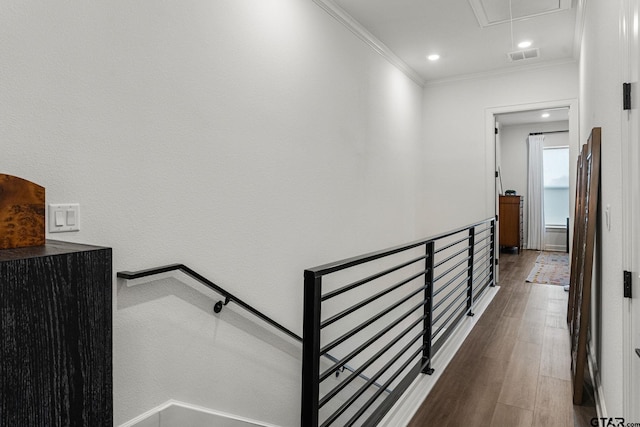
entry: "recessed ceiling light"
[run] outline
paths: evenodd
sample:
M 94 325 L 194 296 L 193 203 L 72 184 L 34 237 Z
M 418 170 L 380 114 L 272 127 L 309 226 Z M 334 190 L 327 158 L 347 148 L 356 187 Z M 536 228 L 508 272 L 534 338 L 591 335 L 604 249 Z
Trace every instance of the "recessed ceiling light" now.
M 540 116 L 543 118 L 547 118 L 550 117 L 550 114 L 548 113 L 544 113 Z
M 430 54 L 432 55 L 428 55 L 427 58 L 431 61 L 435 61 L 439 59 L 440 57 L 440 55 L 436 54 Z
M 532 44 L 532 42 L 530 41 L 523 41 L 518 44 L 518 47 L 522 49 L 530 47 Z

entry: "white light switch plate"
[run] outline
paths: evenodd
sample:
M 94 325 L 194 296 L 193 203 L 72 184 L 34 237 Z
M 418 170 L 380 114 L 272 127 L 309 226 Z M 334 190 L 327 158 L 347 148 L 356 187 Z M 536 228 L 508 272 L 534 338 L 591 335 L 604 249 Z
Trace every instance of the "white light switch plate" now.
M 75 203 L 76 204 L 49 204 L 48 206 L 49 232 L 53 233 L 62 232 L 79 231 L 79 204 Z

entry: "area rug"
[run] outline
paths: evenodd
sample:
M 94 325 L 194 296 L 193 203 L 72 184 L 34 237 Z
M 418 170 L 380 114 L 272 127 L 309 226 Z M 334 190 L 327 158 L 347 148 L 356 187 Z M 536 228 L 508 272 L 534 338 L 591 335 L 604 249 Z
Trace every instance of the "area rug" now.
M 532 283 L 547 284 L 564 286 L 570 284 L 570 278 L 569 255 L 565 253 L 541 253 L 538 257 L 534 266 L 525 281 Z

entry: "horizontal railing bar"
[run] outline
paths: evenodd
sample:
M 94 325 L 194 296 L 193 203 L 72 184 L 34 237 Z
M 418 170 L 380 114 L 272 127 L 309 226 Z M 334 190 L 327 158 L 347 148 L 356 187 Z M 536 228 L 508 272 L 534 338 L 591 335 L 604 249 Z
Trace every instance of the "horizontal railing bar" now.
M 336 370 L 340 368 L 342 368 L 353 373 L 354 371 L 355 373 L 355 368 L 352 367 L 345 363 L 345 364 L 340 365 Z M 335 363 L 339 361 L 338 360 L 337 358 L 329 354 L 326 354 L 322 356 L 330 360 Z M 370 378 L 362 374 L 357 375 L 365 381 L 371 380 L 370 379 Z M 373 384 L 377 387 L 383 387 L 379 383 L 375 383 Z M 393 390 L 385 390 L 389 393 L 393 392 L 391 391 Z
M 474 291 L 474 300 L 475 302 L 475 297 L 481 295 L 488 286 L 491 281 L 490 280 L 478 286 Z
M 485 264 L 491 265 L 491 261 L 493 256 L 493 252 L 492 254 L 491 251 L 484 251 L 486 252 L 480 255 L 476 256 L 475 255 L 475 260 L 477 260 L 474 264 L 479 266 L 480 267 Z M 477 268 L 475 268 L 475 271 L 477 271 Z
M 481 264 L 473 271 L 473 275 L 471 277 L 477 278 L 477 277 L 483 275 L 487 270 L 491 270 L 491 260 L 486 260 L 490 262 Z
M 378 350 L 375 354 L 366 361 L 352 374 L 341 382 L 335 387 L 324 395 L 319 402 L 319 408 L 323 407 L 326 403 L 332 399 L 349 384 L 360 374 L 377 360 L 397 343 L 397 341 L 391 341 L 385 345 L 382 349 Z M 412 338 L 407 345 L 409 347 L 412 345 L 426 333 L 423 329 L 419 334 Z M 379 378 L 378 373 L 374 374 L 365 384 L 370 385 Z M 398 356 L 402 354 L 402 350 L 398 355 Z
M 378 391 L 376 391 L 373 396 L 366 401 L 356 413 L 345 425 L 345 427 L 351 427 L 378 398 L 382 394 Z M 416 353 L 415 353 L 404 362 L 387 380 L 384 384 L 390 385 L 414 360 L 422 350 L 422 348 Z
M 469 248 L 469 246 L 467 246 L 455 253 L 442 260 L 441 260 L 436 264 L 434 265 L 434 269 L 453 259 L 463 253 L 468 252 Z
M 476 278 L 484 273 L 489 269 L 491 268 L 491 265 L 489 264 L 483 267 L 483 265 L 478 266 L 478 268 L 472 272 L 472 277 Z
M 478 292 L 474 293 L 474 303 L 479 297 L 483 296 L 482 295 L 485 291 L 493 282 L 493 280 L 490 280 L 482 286 L 479 290 Z
M 468 256 L 464 258 L 459 262 L 435 278 L 433 280 L 434 283 L 438 281 L 443 277 L 447 275 L 459 267 L 465 262 L 467 262 L 470 258 L 471 260 L 471 256 Z
M 400 300 L 366 321 L 357 326 L 320 350 L 320 355 L 324 354 L 362 330 L 374 322 L 398 307 L 419 293 L 428 288 L 428 285 L 424 285 Z
M 479 266 L 473 273 L 473 277 L 475 277 L 482 274 L 487 271 L 487 270 L 491 268 L 491 264 L 488 264 L 478 275 L 477 273 L 482 267 L 482 265 Z
M 448 244 L 434 251 L 434 254 L 437 254 L 443 251 L 459 244 L 470 239 L 469 235 L 464 235 L 466 236 L 458 240 Z M 463 229 L 461 232 L 464 231 Z
M 467 296 L 463 302 L 463 303 L 456 308 L 456 309 L 451 312 L 452 313 L 442 324 L 436 331 L 436 332 L 432 334 L 432 338 L 436 337 L 441 330 L 448 325 L 449 320 L 462 308 L 466 308 L 466 304 L 469 298 Z
M 388 395 L 376 408 L 368 418 L 364 421 L 363 426 L 377 426 L 387 413 L 395 404 L 420 374 L 428 366 L 431 361 L 428 358 L 423 364 L 420 359 L 411 369 L 403 379 L 394 387 L 393 392 Z
M 426 244 L 427 242 L 439 240 L 461 232 L 469 228 L 494 221 L 493 217 L 479 222 L 444 233 L 409 243 L 378 251 L 329 263 L 304 270 L 311 273 L 316 277 L 323 276 L 341 270 L 368 262 L 387 256 L 395 254 Z
M 484 283 L 482 284 L 477 286 L 474 290 L 474 303 L 477 299 L 477 298 L 483 294 L 492 282 L 491 278 Z
M 320 328 L 322 329 L 352 313 L 365 306 L 414 280 L 419 277 L 425 274 L 428 270 L 424 270 L 421 272 L 417 273 L 374 295 L 360 302 L 327 319 L 321 323 Z
M 442 334 L 432 345 L 432 354 L 436 354 L 446 339 L 454 332 L 454 328 L 450 328 Z M 491 283 L 493 283 L 493 280 L 490 280 L 481 288 L 476 293 L 474 288 L 473 299 L 474 303 L 478 298 L 482 296 L 484 292 Z M 466 304 L 461 304 L 453 313 L 459 312 L 458 317 L 452 324 L 457 325 L 459 320 L 465 316 L 466 310 L 458 312 Z M 449 318 L 442 326 L 447 326 L 450 320 Z M 485 277 L 491 277 L 490 273 Z M 440 333 L 440 328 L 436 334 Z
M 486 232 L 487 232 L 490 234 L 491 234 L 492 228 L 491 226 L 487 226 L 486 228 L 480 229 L 476 227 L 475 230 L 475 235 L 478 236 Z
M 298 341 L 302 342 L 302 338 L 284 326 L 273 320 L 239 298 L 225 290 L 213 282 L 183 264 L 174 264 L 133 272 L 126 271 L 118 272 L 116 277 L 128 280 L 132 280 L 151 276 L 172 271 L 180 271 L 217 292 L 230 301 L 232 301 L 250 313 L 283 332 Z
M 493 240 L 490 240 L 489 242 L 482 246 L 477 249 L 474 253 L 474 255 L 479 253 L 483 251 L 490 253 L 490 251 L 487 251 L 487 247 L 488 248 L 493 244 Z
M 494 278 L 492 273 L 490 272 L 482 279 L 487 281 L 487 283 L 492 283 L 494 282 Z
M 421 303 L 416 305 L 406 312 L 392 323 L 386 327 L 364 343 L 362 344 L 340 360 L 336 362 L 334 366 L 328 369 L 320 375 L 319 382 L 323 381 L 327 378 L 343 365 L 349 361 L 387 333 L 388 332 L 403 321 L 418 309 L 424 306 L 429 301 L 422 301 Z M 415 327 L 420 322 L 428 315 L 423 315 L 420 319 L 416 320 L 408 329 Z M 405 333 L 404 330 L 401 335 Z
M 321 301 L 327 300 L 355 288 L 393 272 L 410 265 L 414 263 L 427 258 L 427 255 L 421 256 L 396 266 L 375 274 L 360 280 L 352 283 L 341 288 L 327 293 L 322 296 Z
M 306 270 L 318 277 L 327 275 L 339 271 L 379 259 L 385 257 L 406 251 L 421 246 L 431 240 L 429 239 L 425 239 L 404 245 L 402 245 L 388 249 L 350 258 L 320 266 Z
M 458 311 L 458 316 L 448 324 L 452 325 L 440 335 L 437 340 L 434 341 L 432 345 L 432 354 L 436 354 L 449 337 L 455 332 L 455 328 L 459 323 L 462 319 L 466 317 L 467 310 L 462 311 Z
M 480 239 L 476 239 L 474 242 L 474 244 L 476 247 L 480 245 L 479 244 L 488 239 L 491 239 L 492 237 L 492 235 L 488 235 L 485 237 Z M 482 247 L 486 247 L 486 245 Z
M 466 302 L 468 299 L 468 294 L 465 292 L 463 292 L 454 299 L 447 307 L 443 309 L 441 313 L 433 319 L 433 325 L 435 325 L 445 314 L 449 313 L 452 306 L 463 297 L 467 297 L 465 299 Z
M 491 248 L 493 245 L 493 240 L 491 240 L 477 250 L 473 253 L 474 257 L 477 259 L 483 260 L 484 263 L 484 259 L 488 256 L 492 256 L 494 254 L 491 252 Z
M 462 270 L 452 278 L 444 285 L 440 287 L 432 293 L 434 298 L 440 293 L 444 290 L 450 285 L 457 279 L 464 274 L 468 274 L 471 267 L 469 266 L 468 266 Z
M 437 303 L 433 305 L 432 310 L 434 312 L 448 299 L 459 290 L 462 286 L 466 286 L 468 283 L 468 278 L 464 278 L 455 288 L 446 295 Z
M 479 263 L 482 265 L 483 265 L 485 264 L 491 268 L 494 264 L 493 263 L 493 255 L 494 254 L 490 253 L 485 256 L 481 256 L 480 259 L 483 260 Z
M 366 383 L 356 392 L 335 412 L 322 424 L 323 427 L 330 425 L 339 417 L 368 389 L 371 384 L 370 383 Z M 420 334 L 409 342 L 395 357 L 387 362 L 371 379 L 376 380 L 381 376 L 405 353 L 406 353 L 417 340 L 421 338 L 423 334 Z M 417 352 L 416 352 L 408 359 L 411 360 L 421 353 L 425 345 L 422 345 Z M 320 408 L 322 405 L 322 400 L 320 403 Z
M 475 279 L 473 283 L 474 287 L 474 292 L 475 294 L 475 289 L 486 280 L 490 278 L 491 277 L 491 273 L 489 271 L 489 273 L 485 275 L 482 279 L 476 280 Z
M 487 226 L 487 227 L 483 229 L 479 229 L 476 227 L 474 231 L 475 231 L 475 236 L 478 236 L 482 234 L 483 233 L 487 232 L 491 232 L 491 226 Z

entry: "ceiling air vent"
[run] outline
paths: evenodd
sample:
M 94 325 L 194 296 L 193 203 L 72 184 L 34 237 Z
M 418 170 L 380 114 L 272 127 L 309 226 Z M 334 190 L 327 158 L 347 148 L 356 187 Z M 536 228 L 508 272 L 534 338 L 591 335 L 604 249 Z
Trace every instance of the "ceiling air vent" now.
M 524 60 L 537 58 L 540 56 L 538 47 L 537 48 L 529 49 L 511 52 L 507 54 L 511 62 L 514 62 Z

